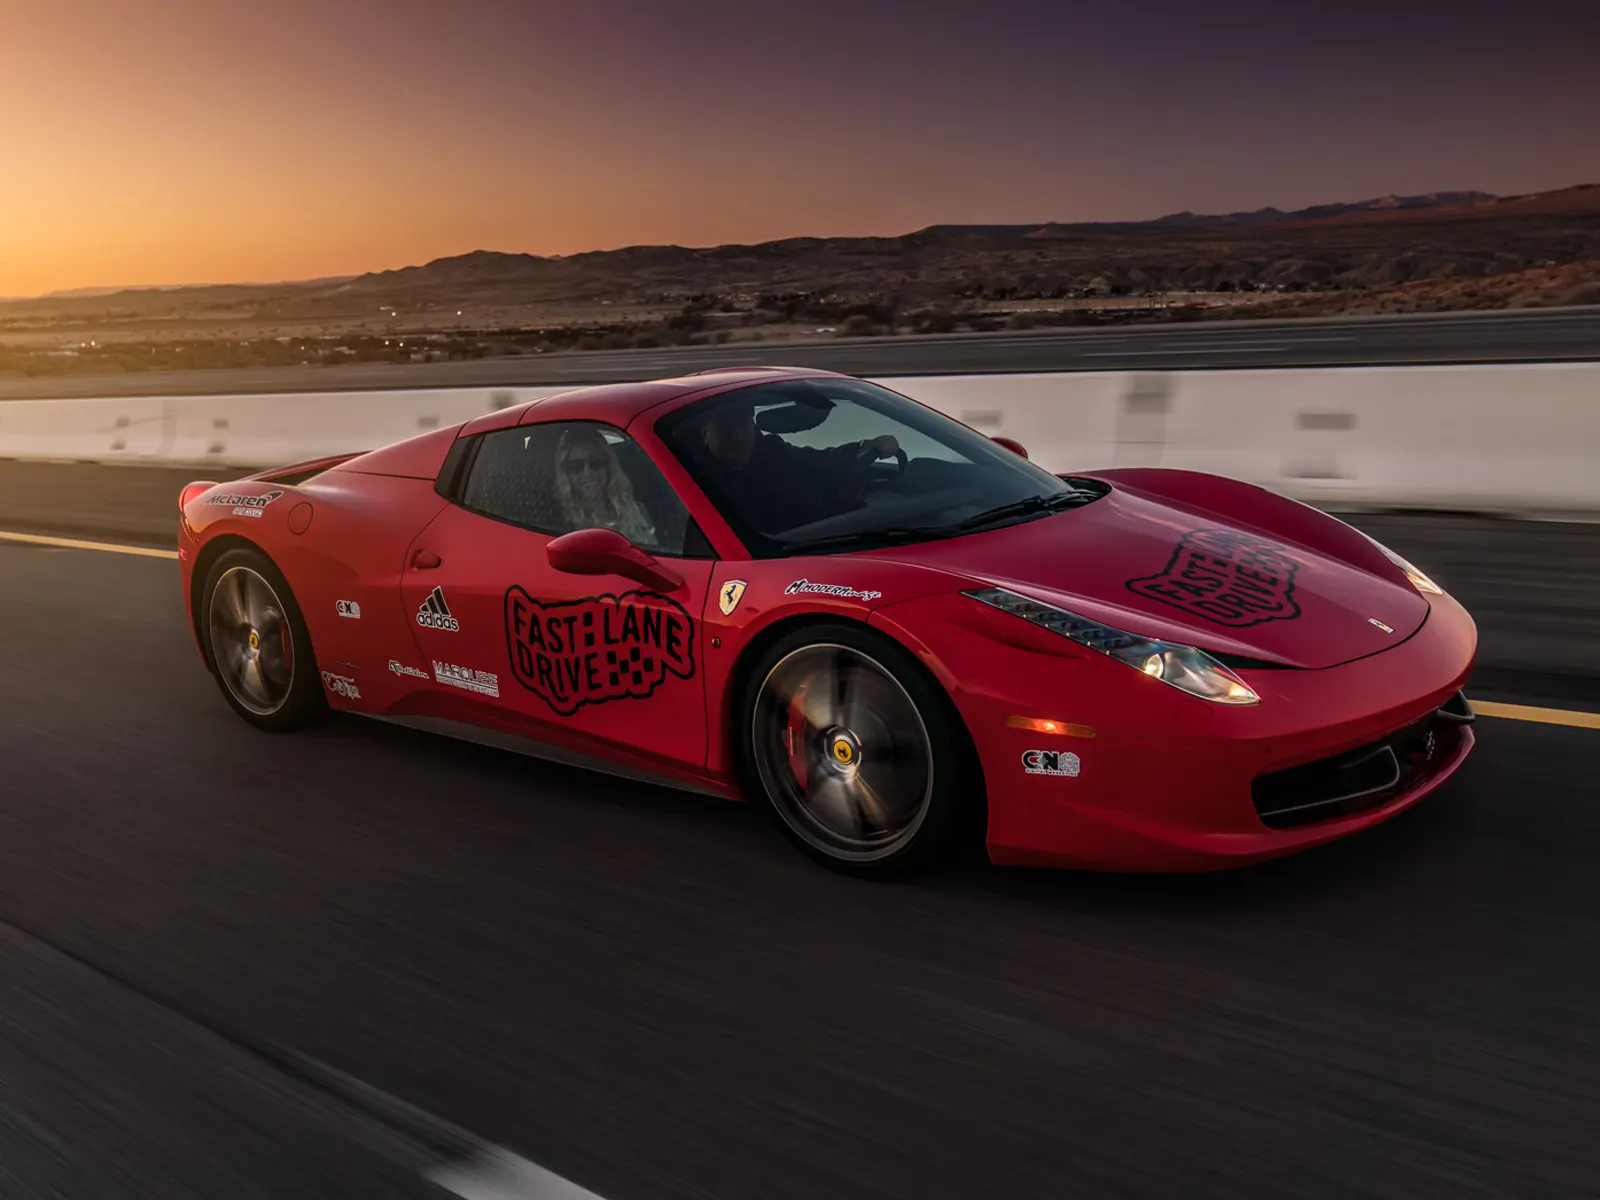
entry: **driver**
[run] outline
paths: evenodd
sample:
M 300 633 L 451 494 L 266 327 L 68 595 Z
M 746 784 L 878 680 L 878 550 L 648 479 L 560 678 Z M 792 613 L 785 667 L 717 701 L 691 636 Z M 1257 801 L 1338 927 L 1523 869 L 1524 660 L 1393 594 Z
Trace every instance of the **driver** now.
M 763 532 L 779 532 L 836 514 L 846 506 L 849 486 L 869 463 L 898 454 L 901 448 L 895 436 L 888 435 L 828 448 L 793 446 L 781 437 L 762 432 L 756 424 L 753 404 L 731 403 L 713 411 L 702 430 L 703 445 L 735 501 Z

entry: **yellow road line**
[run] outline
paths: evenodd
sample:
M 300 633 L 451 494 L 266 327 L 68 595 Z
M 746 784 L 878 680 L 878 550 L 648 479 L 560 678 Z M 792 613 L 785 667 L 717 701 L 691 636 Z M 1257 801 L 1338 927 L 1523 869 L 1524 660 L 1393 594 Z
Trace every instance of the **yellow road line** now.
M 1600 713 L 1596 713 L 1471 700 L 1471 706 L 1476 713 L 1487 716 L 1573 727 L 1600 729 Z
M 137 556 L 171 559 L 178 559 L 178 552 L 171 550 L 28 534 L 4 531 L 0 531 L 0 540 L 62 548 L 88 550 Z

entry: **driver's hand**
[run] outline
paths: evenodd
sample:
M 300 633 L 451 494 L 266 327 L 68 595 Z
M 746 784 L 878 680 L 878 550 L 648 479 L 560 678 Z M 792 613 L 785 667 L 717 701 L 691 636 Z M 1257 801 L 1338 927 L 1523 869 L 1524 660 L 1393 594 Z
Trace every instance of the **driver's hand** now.
M 876 458 L 882 458 L 894 456 L 900 451 L 900 446 L 896 437 L 892 435 L 883 435 L 867 441 L 866 446 L 873 453 Z

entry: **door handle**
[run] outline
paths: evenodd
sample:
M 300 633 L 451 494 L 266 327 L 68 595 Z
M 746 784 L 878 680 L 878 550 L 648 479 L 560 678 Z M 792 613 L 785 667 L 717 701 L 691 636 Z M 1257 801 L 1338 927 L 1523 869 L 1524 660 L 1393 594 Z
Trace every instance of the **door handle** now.
M 442 560 L 435 554 L 427 550 L 419 549 L 414 553 L 411 562 L 414 569 L 423 570 L 439 568 Z

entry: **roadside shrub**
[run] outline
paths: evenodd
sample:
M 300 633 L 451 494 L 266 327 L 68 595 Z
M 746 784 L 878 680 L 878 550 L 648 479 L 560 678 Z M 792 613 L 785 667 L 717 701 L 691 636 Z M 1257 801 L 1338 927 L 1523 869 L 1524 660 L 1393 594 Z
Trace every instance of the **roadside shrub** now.
M 933 308 L 918 311 L 910 315 L 910 326 L 914 332 L 935 334 L 952 332 L 958 327 L 959 321 L 954 314 L 942 308 Z

